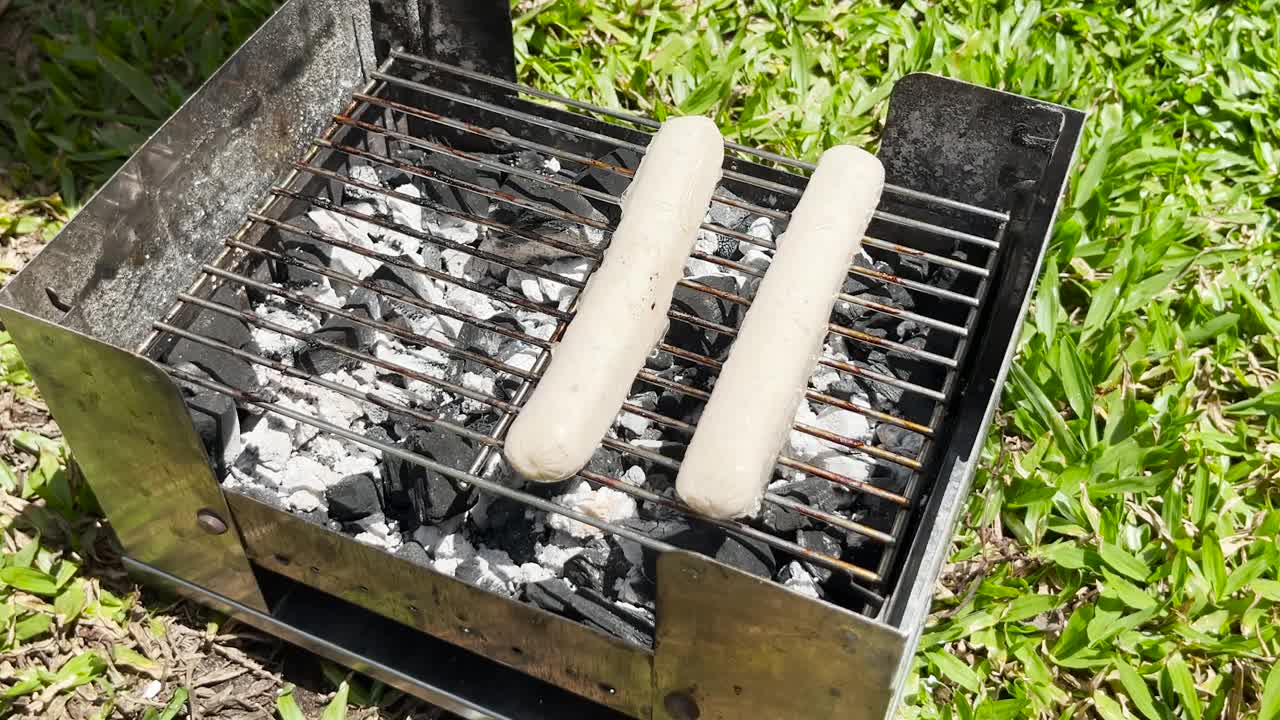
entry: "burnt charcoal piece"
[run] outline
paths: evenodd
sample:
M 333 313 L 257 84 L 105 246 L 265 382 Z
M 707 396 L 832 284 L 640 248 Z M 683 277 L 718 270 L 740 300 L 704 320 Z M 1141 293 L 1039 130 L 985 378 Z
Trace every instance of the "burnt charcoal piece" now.
M 655 348 L 646 358 L 645 367 L 650 370 L 659 371 L 665 370 L 671 367 L 673 363 L 673 357 L 668 353 L 662 351 Z
M 601 447 L 596 449 L 586 467 L 591 471 L 613 478 L 621 478 L 625 471 L 621 453 L 608 448 Z
M 185 362 L 193 364 L 215 381 L 242 391 L 251 392 L 258 388 L 258 380 L 252 365 L 248 362 L 225 352 L 184 338 L 178 340 L 165 358 L 165 363 L 174 366 Z
M 369 277 L 368 282 L 372 285 L 389 289 L 394 292 L 405 294 L 422 299 L 426 299 L 426 288 L 430 280 L 425 274 L 391 264 L 383 264 Z
M 498 333 L 487 330 L 468 323 L 463 325 L 458 337 L 457 344 L 466 349 L 472 350 L 489 357 L 497 357 L 502 345 L 510 341 L 506 337 Z M 504 311 L 489 318 L 490 322 L 516 331 L 523 332 L 523 327 L 513 315 Z
M 515 563 L 520 564 L 534 561 L 536 544 L 543 539 L 542 534 L 538 532 L 535 520 L 528 516 L 525 505 L 513 500 L 501 497 L 494 500 L 489 506 L 486 513 L 488 529 L 482 538 L 481 544 L 506 550 Z
M 629 539 L 617 537 L 609 537 L 610 553 L 604 564 L 604 578 L 605 592 L 623 602 L 643 606 L 652 601 L 656 588 L 654 582 L 644 574 L 645 562 L 645 552 L 643 546 Z
M 619 608 L 598 592 L 585 588 L 580 588 L 575 592 L 564 580 L 554 579 L 530 584 L 525 587 L 525 596 L 528 601 L 541 608 L 583 622 L 629 642 L 646 647 L 652 646 L 654 634 L 653 622 Z
M 406 541 L 396 550 L 395 555 L 400 558 L 424 567 L 431 567 L 431 560 L 425 549 L 418 542 L 411 540 Z
M 405 184 L 410 183 L 412 179 L 404 170 L 397 168 L 381 164 L 374 164 L 373 167 L 380 183 L 385 187 L 396 189 Z
M 414 182 L 423 193 L 424 198 L 451 211 L 488 218 L 491 200 L 484 195 L 447 184 L 442 181 L 424 180 L 415 176 Z M 442 153 L 431 153 L 409 161 L 435 177 L 452 179 L 494 190 L 498 189 L 498 180 L 491 174 L 478 172 L 474 166 L 458 158 Z
M 463 487 L 462 483 L 440 475 L 414 463 L 402 460 L 384 452 L 383 463 L 388 514 L 400 520 L 404 529 L 412 529 L 423 523 L 434 524 L 463 513 L 476 503 L 477 493 L 474 487 Z M 416 430 L 405 439 L 408 448 L 439 463 L 460 470 L 466 470 L 474 457 L 474 450 L 466 443 L 453 434 L 432 430 Z M 402 518 L 408 513 L 408 525 Z
M 576 184 L 620 198 L 631 181 L 631 177 L 606 168 L 596 167 L 588 167 L 575 179 Z M 635 170 L 640 164 L 640 155 L 632 150 L 618 149 L 599 158 L 600 161 L 611 166 Z M 621 218 L 621 209 L 617 204 L 591 198 L 590 203 L 614 224 Z
M 343 305 L 344 309 L 366 317 L 372 320 L 379 321 L 383 319 L 382 301 L 381 297 L 375 293 L 365 288 L 355 288 L 347 298 Z
M 368 474 L 349 475 L 326 489 L 329 513 L 333 519 L 344 522 L 357 520 L 381 511 L 381 504 L 377 484 L 372 476 Z
M 746 229 L 749 214 L 747 210 L 727 203 L 713 201 L 709 208 L 709 214 L 712 222 L 731 229 Z M 717 197 L 724 197 L 734 200 L 741 200 L 740 197 L 727 190 L 722 189 L 717 192 Z M 737 241 L 733 241 L 736 250 Z
M 913 458 L 917 458 L 922 448 L 924 439 L 922 435 L 888 423 L 881 423 L 876 427 L 875 434 L 880 446 L 888 450 Z
M 811 520 L 800 513 L 790 509 L 769 503 L 764 503 L 759 514 L 759 521 L 752 524 L 763 525 L 766 530 L 776 533 L 787 533 L 811 526 Z
M 329 267 L 332 259 L 333 246 L 308 234 L 273 227 L 268 233 L 263 243 L 275 248 L 293 260 L 323 267 Z M 276 281 L 288 284 L 301 285 L 319 284 L 326 279 L 323 275 L 282 262 L 273 262 L 273 276 Z M 319 226 L 304 213 L 289 219 L 284 222 L 308 233 L 321 234 Z
M 387 517 L 395 519 L 403 529 L 410 532 L 427 522 L 427 510 L 424 504 L 429 473 L 428 469 L 384 451 L 382 459 L 383 498 Z
M 323 375 L 346 367 L 355 366 L 359 361 L 349 355 L 330 349 L 312 344 L 317 340 L 342 346 L 361 352 L 367 351 L 375 340 L 375 331 L 371 328 L 348 319 L 334 316 L 329 318 L 320 329 L 307 335 L 308 346 L 297 353 L 297 364 L 310 372 Z
M 770 548 L 763 543 L 747 538 L 731 535 L 718 528 L 709 526 L 695 526 L 662 539 L 678 547 L 712 557 L 719 561 L 754 575 L 770 578 L 776 569 L 776 561 Z M 646 572 L 652 577 L 656 577 L 656 571 L 646 567 Z
M 830 513 L 834 513 L 841 509 L 848 499 L 848 493 L 838 491 L 832 483 L 824 479 L 811 476 L 807 476 L 800 480 L 786 484 L 777 492 L 781 494 L 802 502 L 814 508 Z
M 236 405 L 227 395 L 204 390 L 187 400 L 187 407 L 197 433 L 214 463 L 215 467 L 221 467 L 224 453 L 224 449 L 238 431 L 238 417 Z
M 842 543 L 837 539 L 820 530 L 810 530 L 797 533 L 797 542 L 802 547 L 835 558 L 841 558 L 843 550 Z M 806 568 L 819 582 L 824 582 L 830 578 L 832 571 L 825 566 L 812 563 L 806 563 Z
M 409 434 L 409 440 L 415 451 L 451 468 L 466 471 L 476 456 L 476 450 L 459 436 L 441 430 L 419 429 Z
M 708 293 L 678 285 L 673 292 L 672 309 L 692 315 L 706 322 L 734 325 L 735 310 L 726 311 L 726 302 Z M 729 345 L 730 338 L 683 321 L 672 321 L 668 335 L 668 342 L 685 350 L 714 356 Z M 699 278 L 697 282 L 728 292 L 736 292 L 736 281 L 730 276 L 712 276 Z
M 216 340 L 238 349 L 251 349 L 253 344 L 249 326 L 241 319 L 208 309 L 197 309 L 197 313 L 188 328 L 193 333 Z M 224 284 L 216 289 L 210 298 L 211 301 L 241 311 L 249 310 L 248 298 L 240 288 Z
M 563 571 L 564 577 L 578 587 L 591 589 L 597 591 L 602 591 L 605 586 L 605 571 L 593 563 L 581 553 L 565 561 Z
M 718 240 L 717 247 L 714 253 L 717 256 L 726 259 L 733 259 L 738 255 L 739 245 L 739 241 L 733 237 L 720 236 Z

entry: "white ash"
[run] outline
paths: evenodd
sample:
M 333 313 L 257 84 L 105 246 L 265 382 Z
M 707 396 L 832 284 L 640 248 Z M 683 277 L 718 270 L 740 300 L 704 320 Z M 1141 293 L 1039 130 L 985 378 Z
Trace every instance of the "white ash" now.
M 630 485 L 638 487 L 644 487 L 646 480 L 646 473 L 639 465 L 632 465 L 623 473 L 622 480 Z
M 299 456 L 291 459 L 280 480 L 282 488 L 287 491 L 306 490 L 318 496 L 322 496 L 326 488 L 341 479 L 333 470 L 312 458 L 304 456 Z
M 420 204 L 393 196 L 387 199 L 387 206 L 393 221 L 404 226 L 415 228 L 423 228 L 423 214 L 424 210 Z M 413 198 L 421 198 L 421 192 L 414 184 L 404 184 L 393 188 L 395 193 Z M 417 253 L 406 248 L 403 254 L 412 255 Z M 420 252 L 422 245 L 420 240 L 418 247 Z
M 402 545 L 402 537 L 397 524 L 393 521 L 382 519 L 366 524 L 364 530 L 355 536 L 355 540 L 371 545 L 384 548 L 393 552 Z
M 250 455 L 255 464 L 275 473 L 280 473 L 284 471 L 293 452 L 293 441 L 288 433 L 280 429 L 273 419 L 261 419 L 246 432 L 242 433 L 241 439 L 246 452 L 241 456 Z
M 320 327 L 320 318 L 311 310 L 274 295 L 268 295 L 265 301 L 254 308 L 254 312 L 265 321 L 288 328 L 301 334 L 311 333 Z M 254 325 L 250 329 L 252 339 L 262 353 L 267 357 L 278 360 L 290 358 L 294 352 L 302 347 L 304 341 L 298 338 Z M 255 371 L 261 374 L 263 366 L 255 365 Z
M 348 183 L 344 188 L 344 195 L 349 198 L 370 203 L 376 212 L 381 215 L 389 214 L 388 203 L 386 194 L 377 192 Z M 358 165 L 349 168 L 348 173 L 355 180 L 362 183 L 375 186 L 380 185 L 380 180 L 374 167 L 367 165 Z
M 538 278 L 540 292 L 545 301 L 553 301 L 561 311 L 567 310 L 572 301 L 577 294 L 578 290 L 566 284 L 545 278 Z M 579 282 L 585 280 L 592 267 L 592 261 L 586 258 L 575 257 L 562 259 L 554 261 L 549 265 L 548 269 L 558 275 Z
M 381 233 L 381 229 L 368 223 L 348 217 L 327 209 L 315 209 L 307 213 L 308 218 L 314 222 L 321 232 L 350 244 L 370 250 L 375 249 L 369 235 L 371 230 Z M 372 274 L 379 265 L 372 259 L 341 247 L 331 246 L 331 265 L 333 269 L 363 279 Z M 357 203 L 346 207 L 368 214 L 374 209 L 365 203 Z
M 558 576 L 563 575 L 563 566 L 567 561 L 585 550 L 583 546 L 565 546 L 563 538 L 560 545 L 554 542 L 547 544 L 538 543 L 535 547 L 535 558 L 538 564 Z
M 783 582 L 783 586 L 797 593 L 816 599 L 821 597 L 816 581 L 798 561 L 791 561 L 784 572 L 788 576 Z
M 606 523 L 615 523 L 636 516 L 637 510 L 636 502 L 632 496 L 608 487 L 593 488 L 586 481 L 580 481 L 571 491 L 553 499 L 557 504 Z M 600 529 L 559 514 L 554 514 L 548 520 L 549 526 L 577 538 L 599 537 L 604 534 Z

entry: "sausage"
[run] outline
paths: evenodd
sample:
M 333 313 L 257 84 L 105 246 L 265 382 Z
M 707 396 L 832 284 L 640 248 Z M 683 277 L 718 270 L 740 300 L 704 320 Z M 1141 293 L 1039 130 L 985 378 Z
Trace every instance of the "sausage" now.
M 551 482 L 571 477 L 586 465 L 616 416 L 648 354 L 667 331 L 667 314 L 673 293 L 721 175 L 724 150 L 723 139 L 712 120 L 693 116 L 668 119 L 653 137 L 635 175 L 623 196 L 621 221 L 598 269 L 589 277 L 576 313 L 560 342 L 553 349 L 550 364 L 510 428 L 505 444 L 505 457 L 513 469 L 529 481 Z
M 876 156 L 846 144 L 824 152 L 792 216 L 787 230 L 749 308 L 700 419 L 677 476 L 677 492 L 685 503 L 707 516 L 726 519 L 756 514 L 780 451 L 789 434 L 795 414 L 820 355 L 832 308 L 879 200 L 884 183 L 884 170 Z

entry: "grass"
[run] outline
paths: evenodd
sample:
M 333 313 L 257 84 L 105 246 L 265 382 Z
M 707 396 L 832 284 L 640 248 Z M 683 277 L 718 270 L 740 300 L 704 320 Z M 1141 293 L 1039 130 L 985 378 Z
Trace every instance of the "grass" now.
M 1145 720 L 1280 717 L 1280 550 L 1274 540 L 1280 532 L 1280 245 L 1275 228 L 1280 209 L 1280 3 L 1270 0 L 1223 3 L 1171 0 L 1126 3 L 951 0 L 884 2 L 556 0 L 517 4 L 516 41 L 521 79 L 571 96 L 663 117 L 675 112 L 712 114 L 729 137 L 811 159 L 835 141 L 874 145 L 892 82 L 910 71 L 931 71 L 1089 110 L 1080 157 L 1055 230 L 1003 404 L 986 444 L 977 484 L 909 684 L 904 718 L 1139 718 Z M 266 9 L 260 2 L 191 2 L 204 23 L 197 43 L 181 30 L 155 31 L 155 0 L 82 1 L 58 6 L 43 24 L 48 37 L 30 50 L 41 72 L 0 83 L 0 166 L 9 167 L 0 221 L 8 252 L 46 236 L 212 65 Z M 0 594 L 8 641 L 27 647 L 46 635 L 17 632 L 69 633 L 57 598 L 86 579 L 72 571 L 81 547 L 55 552 L 8 542 L 3 577 L 36 578 L 35 593 L 8 582 Z M 24 463 L 3 476 L 11 486 L 44 482 L 46 507 L 57 508 L 61 450 L 12 429 L 7 436 Z M 49 665 L 38 678 L 45 693 L 99 666 L 86 659 L 71 671 Z M 0 346 L 11 393 L 30 392 L 10 346 Z M 92 24 L 78 19 L 84 8 L 126 21 Z M 98 617 L 87 599 L 78 621 Z M 99 82 L 67 81 L 83 71 Z

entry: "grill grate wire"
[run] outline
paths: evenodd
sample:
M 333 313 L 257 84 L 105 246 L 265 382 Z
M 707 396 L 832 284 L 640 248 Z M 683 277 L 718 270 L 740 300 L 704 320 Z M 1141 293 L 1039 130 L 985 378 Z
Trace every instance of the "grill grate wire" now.
M 272 188 L 262 208 L 249 214 L 242 232 L 227 240 L 224 256 L 205 266 L 192 290 L 178 295 L 147 346 L 155 347 L 158 337 L 182 338 L 464 437 L 482 449 L 469 471 L 461 471 L 280 404 L 264 393 L 245 392 L 173 367 L 166 368 L 177 380 L 229 396 L 241 406 L 253 406 L 420 465 L 442 475 L 547 512 L 563 515 L 657 551 L 674 550 L 669 543 L 564 507 L 494 480 L 506 429 L 546 365 L 551 347 L 572 318 L 576 296 L 565 309 L 533 302 L 517 292 L 491 288 L 275 218 L 282 204 L 301 203 L 579 290 L 586 282 L 353 209 L 292 187 L 297 179 L 311 177 L 406 202 L 590 260 L 592 272 L 602 252 L 356 179 L 323 166 L 325 158 L 337 156 L 396 169 L 422 181 L 470 193 L 543 217 L 609 233 L 614 224 L 477 184 L 344 142 L 341 133 L 356 131 L 433 154 L 448 155 L 472 167 L 493 169 L 618 206 L 622 198 L 566 180 L 518 168 L 395 129 L 393 122 L 414 120 L 629 178 L 635 171 L 566 149 L 464 121 L 387 96 L 396 93 L 413 93 L 482 110 L 518 124 L 529 124 L 643 154 L 646 146 L 410 79 L 394 71 L 423 68 L 652 130 L 656 121 L 584 103 L 394 50 L 387 63 L 318 138 L 284 184 Z M 889 504 L 895 512 L 888 532 L 771 492 L 764 502 L 861 536 L 884 549 L 876 569 L 818 552 L 740 521 L 705 518 L 675 499 L 588 469 L 578 475 L 594 487 L 606 487 L 761 543 L 785 554 L 848 574 L 854 590 L 874 612 L 884 604 L 893 561 L 924 483 L 922 477 L 947 404 L 956 391 L 958 375 L 994 271 L 1007 214 L 889 184 L 885 198 L 986 221 L 993 229 L 988 237 L 878 209 L 879 235 L 891 231 L 987 249 L 985 262 L 977 265 L 883 237 L 867 236 L 863 247 L 880 253 L 915 258 L 977 278 L 976 292 L 968 294 L 854 265 L 849 274 L 964 308 L 964 324 L 842 293 L 838 299 L 865 311 L 917 323 L 953 340 L 949 354 L 913 347 L 832 322 L 827 330 L 856 344 L 943 369 L 941 385 L 927 386 L 878 372 L 857 362 L 823 355 L 818 362 L 838 373 L 897 388 L 929 406 L 927 423 L 809 388 L 806 399 L 919 434 L 924 442 L 915 458 L 799 422 L 794 429 L 870 459 L 910 470 L 904 491 L 896 492 L 782 454 L 777 464 Z M 180 326 L 175 319 L 184 311 L 222 313 L 261 329 L 302 340 L 347 357 L 485 404 L 501 415 L 491 434 L 481 433 L 393 399 L 328 380 L 286 363 L 233 347 Z M 201 298 L 199 289 L 228 284 L 272 295 L 300 307 L 388 333 L 412 348 L 427 348 L 519 378 L 522 384 L 510 401 L 488 395 L 336 343 L 328 343 L 246 311 Z M 290 265 L 537 348 L 540 355 L 529 370 L 251 278 L 244 268 L 253 261 Z M 547 340 L 384 286 L 245 241 L 254 228 L 296 234 L 544 315 L 556 324 Z M 680 462 L 618 438 L 604 438 L 603 446 L 674 472 Z M 725 180 L 795 199 L 803 192 L 796 187 L 728 169 Z M 704 401 L 710 393 L 645 369 L 635 378 L 641 383 Z M 690 423 L 627 402 L 622 409 L 684 436 L 694 431 Z M 814 165 L 728 142 L 725 148 L 803 174 Z M 785 222 L 789 212 L 718 192 L 712 201 Z M 657 349 L 714 374 L 721 367 L 720 360 L 664 342 Z M 733 338 L 738 329 L 672 309 L 669 320 Z M 752 298 L 684 278 L 680 286 L 746 308 Z M 775 243 L 713 223 L 701 227 L 718 236 L 772 250 Z M 696 251 L 690 256 L 759 279 L 765 272 L 739 262 Z M 359 118 L 370 111 L 380 111 L 384 125 Z

